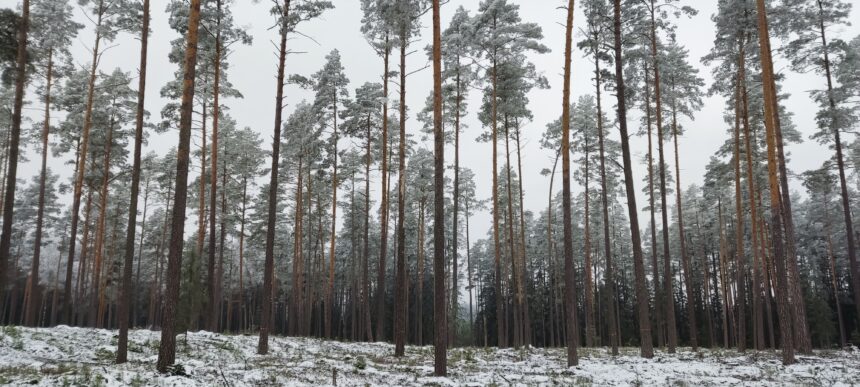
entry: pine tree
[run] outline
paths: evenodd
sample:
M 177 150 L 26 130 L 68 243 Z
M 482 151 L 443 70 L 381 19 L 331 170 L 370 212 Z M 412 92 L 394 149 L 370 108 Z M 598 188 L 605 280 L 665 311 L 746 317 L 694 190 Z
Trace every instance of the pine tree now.
M 25 85 L 27 54 L 27 47 L 30 17 L 30 0 L 24 0 L 17 38 L 18 42 L 16 64 L 15 89 L 14 104 L 9 146 L 9 163 L 7 167 L 6 184 L 3 202 L 3 218 L 2 235 L 0 235 L 0 299 L 5 300 L 5 289 L 9 271 L 7 267 L 10 256 L 13 216 L 15 196 L 17 168 L 18 163 L 22 116 L 23 100 Z
M 653 358 L 653 352 L 647 290 L 645 283 L 644 265 L 641 247 L 641 239 L 638 222 L 638 211 L 635 198 L 635 189 L 633 184 L 631 155 L 628 137 L 626 113 L 626 94 L 623 70 L 621 0 L 613 0 L 613 15 L 615 77 L 617 101 L 617 111 L 623 156 L 624 178 L 626 188 L 635 274 L 635 289 L 637 304 L 640 335 L 640 354 L 645 358 Z
M 562 139 L 561 143 L 563 188 L 563 232 L 564 244 L 565 298 L 567 329 L 567 367 L 577 366 L 578 362 L 577 348 L 579 335 L 577 321 L 576 294 L 576 286 L 574 280 L 575 270 L 573 260 L 570 173 L 570 95 L 572 36 L 574 7 L 574 0 L 568 0 L 565 46 L 563 105 L 561 124 L 562 129 L 561 133 Z
M 31 326 L 36 324 L 36 314 L 39 307 L 35 293 L 39 286 L 39 271 L 44 219 L 45 187 L 47 176 L 48 145 L 51 128 L 52 92 L 54 84 L 58 78 L 65 76 L 69 71 L 71 56 L 69 49 L 72 40 L 83 26 L 72 21 L 71 7 L 64 1 L 55 1 L 37 2 L 33 8 L 32 15 L 34 30 L 32 41 L 31 55 L 35 55 L 34 62 L 38 62 L 44 73 L 45 80 L 43 94 L 45 105 L 41 139 L 42 146 L 41 151 L 40 189 L 38 193 L 39 203 L 36 219 L 33 256 L 28 294 L 31 295 L 25 313 L 25 324 Z
M 132 175 L 129 214 L 125 245 L 125 253 L 123 269 L 122 292 L 122 298 L 120 302 L 119 321 L 119 336 L 115 363 L 120 364 L 127 362 L 128 329 L 129 321 L 129 309 L 133 308 L 131 295 L 132 287 L 132 269 L 136 228 L 141 166 L 141 152 L 143 136 L 147 55 L 150 19 L 150 0 L 144 0 L 142 6 L 141 31 L 141 49 L 139 73 L 138 96 L 135 124 L 135 141 L 133 157 Z
M 167 291 L 162 318 L 162 332 L 156 369 L 161 373 L 168 372 L 175 360 L 175 340 L 176 308 L 179 296 L 180 272 L 183 251 L 186 203 L 187 199 L 187 180 L 189 160 L 192 113 L 192 105 L 195 89 L 195 75 L 197 63 L 197 53 L 198 33 L 200 21 L 200 0 L 191 0 L 189 11 L 186 48 L 184 58 L 183 90 L 182 94 L 179 141 L 175 180 L 175 190 L 171 220 L 171 234 L 169 246 L 166 291 Z
M 785 0 L 783 6 L 786 10 L 784 23 L 791 33 L 790 41 L 785 50 L 786 55 L 791 61 L 792 68 L 798 72 L 812 71 L 825 77 L 826 89 L 814 93 L 814 97 L 822 107 L 817 117 L 820 132 L 814 135 L 819 141 L 830 144 L 835 149 L 835 160 L 837 164 L 843 215 L 846 229 L 846 239 L 855 299 L 860 301 L 860 264 L 858 264 L 857 251 L 845 170 L 845 157 L 843 153 L 842 132 L 847 129 L 852 121 L 841 105 L 833 75 L 833 56 L 846 42 L 832 37 L 832 29 L 850 24 L 848 19 L 851 11 L 851 4 L 838 0 L 823 0 L 811 1 Z M 811 352 L 811 344 L 807 332 L 801 331 L 798 344 L 800 351 L 806 353 Z M 856 302 L 858 316 L 860 314 L 860 305 Z
M 495 285 L 496 323 L 497 345 L 503 348 L 508 346 L 508 328 L 505 322 L 506 313 L 503 300 L 500 233 L 500 225 L 498 167 L 497 155 L 499 127 L 502 115 L 499 110 L 500 99 L 499 91 L 500 75 L 509 62 L 524 61 L 522 57 L 527 52 L 546 53 L 549 49 L 539 42 L 543 36 L 540 28 L 536 23 L 523 23 L 518 14 L 519 6 L 510 4 L 505 0 L 498 1 L 488 0 L 480 3 L 477 14 L 472 22 L 473 34 L 473 55 L 486 61 L 482 82 L 486 84 L 483 111 L 480 116 L 483 122 L 491 127 L 492 158 L 493 162 L 493 208 L 493 248 L 496 266 L 494 279 Z M 522 306 L 523 294 L 516 294 L 516 299 L 514 315 L 523 316 Z M 512 248 L 512 262 L 516 262 Z M 522 327 L 516 326 L 515 331 Z

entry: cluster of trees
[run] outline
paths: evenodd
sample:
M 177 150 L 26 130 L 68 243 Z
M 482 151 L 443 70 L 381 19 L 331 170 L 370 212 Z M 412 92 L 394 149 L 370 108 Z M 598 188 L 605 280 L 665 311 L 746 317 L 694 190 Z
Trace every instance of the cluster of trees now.
M 267 353 L 269 333 L 365 341 L 394 341 L 396 357 L 403 355 L 405 343 L 436 344 L 437 374 L 444 374 L 447 345 L 567 346 L 569 365 L 577 364 L 577 346 L 640 346 L 642 357 L 652 357 L 654 344 L 673 353 L 679 345 L 782 350 L 784 364 L 792 363 L 796 352 L 860 341 L 860 273 L 852 215 L 860 182 L 860 143 L 842 138 L 858 124 L 860 37 L 847 41 L 832 35 L 849 22 L 850 5 L 840 0 L 722 0 L 712 18 L 717 27 L 713 47 L 703 61 L 713 68 L 713 83 L 707 86 L 676 35 L 676 20 L 697 13 L 677 0 L 580 0 L 585 19 L 574 29 L 574 0 L 562 4 L 567 17 L 561 118 L 547 125 L 539 143 L 556 158 L 544 171 L 551 188 L 545 209 L 526 210 L 521 149 L 532 118 L 528 93 L 550 85 L 529 58 L 549 51 L 538 24 L 521 20 L 518 5 L 506 0 L 482 0 L 476 10 L 452 9 L 450 25 L 442 29 L 438 0 L 362 0 L 362 32 L 380 59 L 380 82 L 351 85 L 337 49 L 328 53 L 323 68 L 310 75 L 289 74 L 287 42 L 297 27 L 335 7 L 325 0 L 275 0 L 270 11 L 279 32 L 272 151 L 267 150 L 258 131 L 239 127 L 224 100 L 243 98 L 229 80 L 230 56 L 236 45 L 252 43 L 252 37 L 232 19 L 232 0 L 170 1 L 168 25 L 178 33 L 168 60 L 179 68 L 160 93 L 170 101 L 154 120 L 145 109 L 150 0 L 80 0 L 94 31 L 90 64 L 76 69 L 70 49 L 84 25 L 75 21 L 69 0 L 23 0 L 20 11 L 0 11 L 0 129 L 3 227 L 0 242 L 0 323 L 45 326 L 64 324 L 120 329 L 117 362 L 126 361 L 128 327 L 162 329 L 158 369 L 165 373 L 174 362 L 176 331 L 204 329 L 219 332 L 260 331 L 259 354 Z M 793 71 L 820 74 L 822 87 L 809 94 L 819 109 L 814 139 L 833 148 L 833 157 L 818 169 L 797 174 L 807 195 L 791 195 L 785 145 L 802 139 L 781 102 L 786 96 L 772 59 L 775 51 L 787 59 Z M 725 99 L 726 141 L 712 157 L 702 184 L 682 186 L 679 140 L 708 93 Z M 407 80 L 426 73 L 411 70 L 406 62 L 431 13 L 433 39 L 427 53 L 433 65 L 434 90 L 417 116 L 425 128 L 408 128 Z M 480 176 L 460 163 L 460 140 L 470 113 L 480 118 L 479 141 L 491 142 L 492 176 Z M 105 47 L 121 33 L 141 38 L 139 73 L 99 67 Z M 575 48 L 593 65 L 593 91 L 572 100 L 570 83 Z M 148 134 L 178 131 L 178 146 L 165 154 L 141 154 Z M 634 181 L 631 136 L 647 137 L 645 181 Z M 40 157 L 41 169 L 28 183 L 16 175 L 28 147 Z M 469 236 L 470 217 L 488 209 L 493 222 L 484 239 Z M 314 92 L 283 117 L 288 82 Z M 47 166 L 49 157 L 68 159 L 73 179 L 65 182 Z M 24 102 L 43 108 L 41 122 L 25 121 Z M 475 194 L 478 179 L 493 180 L 489 199 Z M 480 105 L 470 110 L 469 93 L 481 93 Z M 453 146 L 453 163 L 444 163 L 445 146 Z M 433 149 L 423 145 L 432 133 Z

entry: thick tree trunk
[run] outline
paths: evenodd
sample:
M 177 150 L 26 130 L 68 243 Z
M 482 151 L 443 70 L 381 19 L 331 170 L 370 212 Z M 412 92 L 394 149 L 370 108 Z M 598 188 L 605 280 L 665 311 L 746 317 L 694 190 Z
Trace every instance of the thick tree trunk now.
M 25 84 L 27 57 L 27 43 L 30 20 L 30 0 L 23 0 L 21 20 L 17 36 L 18 46 L 16 61 L 16 80 L 9 148 L 9 162 L 6 177 L 3 205 L 3 218 L 2 235 L 0 235 L 0 300 L 4 300 L 4 292 L 9 274 L 13 270 L 7 270 L 6 266 L 10 256 L 14 203 L 17 171 L 22 118 L 23 98 L 25 91 Z
M 190 8 L 188 24 L 187 41 L 184 61 L 183 90 L 181 106 L 179 144 L 177 155 L 177 162 L 174 203 L 171 219 L 171 235 L 169 249 L 166 295 L 162 319 L 162 334 L 157 365 L 157 370 L 161 373 L 166 373 L 174 363 L 175 357 L 175 336 L 176 310 L 179 293 L 181 263 L 183 248 L 186 210 L 191 128 L 193 109 L 194 85 L 197 61 L 197 48 L 200 17 L 200 0 L 190 0 Z
M 779 113 L 778 108 L 766 9 L 764 0 L 757 0 L 759 46 L 761 52 L 760 59 L 762 63 L 762 81 L 765 110 L 765 120 L 768 162 L 768 173 L 770 188 L 771 210 L 771 238 L 773 249 L 773 257 L 777 275 L 776 284 L 777 310 L 780 322 L 780 336 L 782 343 L 782 358 L 784 366 L 795 362 L 794 351 L 793 323 L 789 303 L 789 283 L 788 272 L 786 268 L 786 246 L 783 232 L 790 233 L 792 227 L 783 227 L 784 206 L 780 192 L 781 188 L 778 175 L 779 162 L 777 152 L 777 117 Z M 803 300 L 794 300 L 795 303 Z
M 614 10 L 614 37 L 615 75 L 617 86 L 618 114 L 619 126 L 623 156 L 624 178 L 627 196 L 634 264 L 635 286 L 640 334 L 640 355 L 646 358 L 653 358 L 653 350 L 651 334 L 651 325 L 649 316 L 648 295 L 647 287 L 645 283 L 645 275 L 638 219 L 638 210 L 635 198 L 635 191 L 632 173 L 632 165 L 626 118 L 626 91 L 624 82 L 621 32 L 621 0 L 613 0 Z
M 133 157 L 132 176 L 129 212 L 126 234 L 121 297 L 119 305 L 119 334 L 116 358 L 116 363 L 121 364 L 127 361 L 128 334 L 129 324 L 129 309 L 133 308 L 132 301 L 132 267 L 134 255 L 134 249 L 140 179 L 141 159 L 141 153 L 143 138 L 143 128 L 145 109 L 145 94 L 150 13 L 150 0 L 143 0 L 143 16 L 141 30 L 141 47 L 138 92 L 138 100 L 135 125 L 135 141 Z
M 579 337 L 577 320 L 576 299 L 575 271 L 573 259 L 572 220 L 571 208 L 570 145 L 570 95 L 572 36 L 575 0 L 568 0 L 567 13 L 565 47 L 563 93 L 563 106 L 561 122 L 562 128 L 561 151 L 562 156 L 563 220 L 564 255 L 566 323 L 567 333 L 567 367 L 577 366 L 578 362 L 577 346 Z

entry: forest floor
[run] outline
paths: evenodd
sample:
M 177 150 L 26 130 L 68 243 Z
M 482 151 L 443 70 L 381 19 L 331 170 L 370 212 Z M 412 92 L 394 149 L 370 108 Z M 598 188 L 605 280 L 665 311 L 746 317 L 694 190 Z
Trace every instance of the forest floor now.
M 580 366 L 565 368 L 565 351 L 561 349 L 509 349 L 459 348 L 449 351 L 449 378 L 433 377 L 433 347 L 407 347 L 405 358 L 393 358 L 393 345 L 372 343 L 347 343 L 308 338 L 270 337 L 270 355 L 256 356 L 257 335 L 229 335 L 198 332 L 180 335 L 177 341 L 177 362 L 180 366 L 173 375 L 160 375 L 155 370 L 160 333 L 147 330 L 135 330 L 130 333 L 129 363 L 121 365 L 113 365 L 117 331 L 61 327 L 38 329 L 0 326 L 0 385 L 77 386 L 316 386 L 335 385 L 339 386 L 394 385 L 402 386 L 573 385 L 623 386 L 630 385 L 694 386 L 707 385 L 734 386 L 841 386 L 860 385 L 860 350 L 842 351 L 816 351 L 813 356 L 798 356 L 798 364 L 783 367 L 776 352 L 749 352 L 745 355 L 725 350 L 702 350 L 696 353 L 685 347 L 672 356 L 661 351 L 651 360 L 638 358 L 638 348 L 622 348 L 620 356 L 611 357 L 606 349 L 580 349 Z

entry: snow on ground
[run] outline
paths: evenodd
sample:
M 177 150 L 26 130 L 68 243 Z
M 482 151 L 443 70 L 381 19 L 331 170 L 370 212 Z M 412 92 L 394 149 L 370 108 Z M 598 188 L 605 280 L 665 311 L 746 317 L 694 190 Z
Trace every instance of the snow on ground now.
M 177 363 L 181 365 L 176 375 L 160 375 L 155 370 L 160 332 L 136 329 L 130 333 L 129 364 L 112 365 L 117 337 L 116 331 L 61 326 L 48 329 L 0 327 L 0 385 L 83 386 L 332 386 L 358 386 L 373 385 L 426 386 L 591 385 L 612 386 L 644 385 L 685 386 L 715 385 L 726 386 L 841 386 L 860 385 L 860 351 L 816 351 L 814 356 L 798 356 L 798 364 L 784 367 L 775 352 L 750 352 L 743 356 L 733 351 L 703 350 L 696 354 L 685 348 L 673 356 L 660 352 L 651 360 L 640 359 L 636 348 L 623 348 L 620 356 L 611 357 L 605 349 L 582 349 L 580 366 L 567 369 L 564 349 L 511 349 L 457 348 L 449 352 L 449 378 L 433 378 L 433 347 L 407 347 L 405 358 L 393 358 L 393 345 L 372 343 L 347 343 L 308 338 L 270 337 L 270 355 L 256 356 L 257 335 L 227 335 L 199 332 L 180 335 L 177 341 Z

